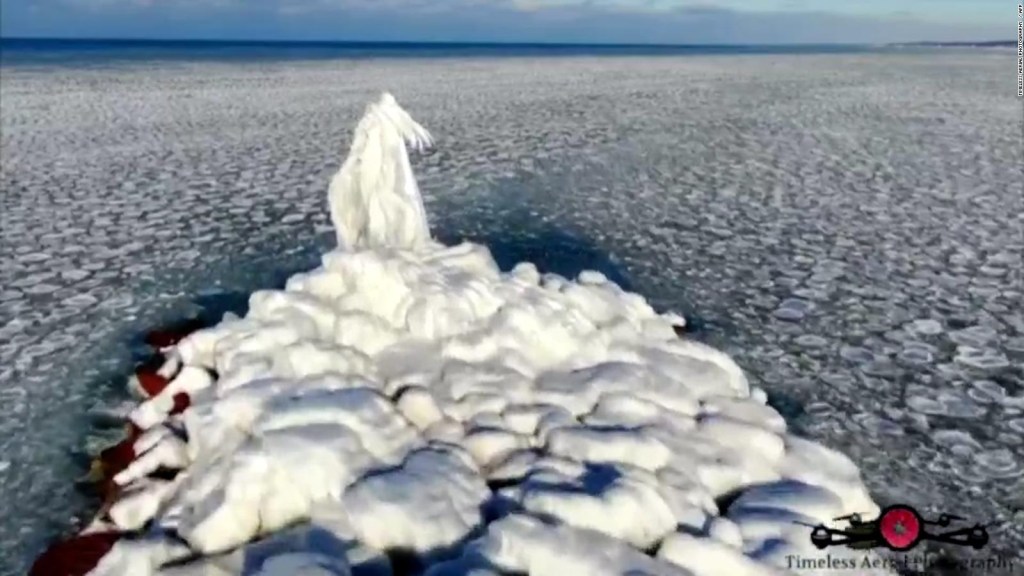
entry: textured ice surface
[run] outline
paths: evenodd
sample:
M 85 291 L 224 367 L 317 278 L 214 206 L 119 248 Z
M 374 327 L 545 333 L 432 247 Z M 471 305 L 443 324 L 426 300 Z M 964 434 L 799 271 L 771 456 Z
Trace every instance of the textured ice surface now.
M 960 514 L 992 523 L 992 551 L 1024 551 L 1021 474 L 1005 478 L 998 454 L 1024 459 L 1024 376 L 1020 368 L 1024 320 L 1020 298 L 1020 144 L 1019 104 L 1005 88 L 1005 55 L 949 52 L 924 55 L 629 59 L 292 63 L 285 66 L 153 65 L 129 69 L 34 71 L 6 67 L 0 81 L 0 188 L 0 489 L 17 497 L 0 500 L 0 574 L 16 576 L 49 539 L 81 521 L 68 513 L 95 509 L 68 482 L 84 472 L 76 453 L 94 410 L 120 405 L 133 333 L 189 311 L 193 299 L 215 308 L 235 306 L 256 289 L 282 284 L 287 274 L 315 266 L 329 231 L 323 189 L 340 160 L 340 149 L 369 96 L 388 85 L 439 139 L 437 152 L 414 161 L 434 227 L 444 238 L 484 241 L 505 268 L 522 259 L 568 274 L 595 266 L 666 309 L 699 305 L 701 336 L 726 349 L 790 420 L 793 429 L 850 454 L 879 500 L 903 500 L 937 513 L 952 503 L 970 503 Z M 875 359 L 892 359 L 901 370 L 874 377 L 838 356 L 841 346 L 861 347 Z M 1006 355 L 1009 367 L 974 366 L 953 361 L 959 345 Z M 477 424 L 507 420 L 518 430 L 533 426 L 532 408 L 479 413 Z M 962 457 L 930 434 L 961 429 L 983 447 Z M 813 302 L 813 311 L 796 324 L 772 317 L 788 297 Z M 951 334 L 975 326 L 991 327 L 998 335 L 979 344 Z M 507 450 L 509 439 L 480 436 L 481 454 Z M 449 418 L 429 430 L 437 438 L 466 432 Z M 370 321 L 359 325 L 381 347 L 392 337 Z M 991 381 L 1006 393 L 979 397 L 978 381 Z M 915 396 L 939 403 L 921 413 L 909 405 Z M 991 453 L 992 468 L 976 465 L 973 454 Z M 898 424 L 906 433 L 894 439 L 880 422 Z M 564 417 L 552 410 L 543 427 Z
M 120 544 L 99 574 L 155 575 L 165 562 L 189 570 L 161 534 L 176 533 L 177 544 L 205 557 L 233 556 L 254 541 L 315 520 L 324 508 L 336 510 L 351 542 L 380 553 L 411 555 L 420 566 L 475 561 L 481 556 L 501 572 L 597 574 L 681 574 L 679 552 L 656 558 L 646 555 L 679 529 L 733 541 L 727 559 L 751 574 L 774 574 L 790 555 L 808 548 L 807 534 L 793 519 L 824 521 L 841 514 L 878 512 L 853 463 L 837 452 L 789 434 L 783 417 L 753 396 L 741 370 L 727 356 L 703 344 L 679 340 L 672 327 L 677 317 L 658 314 L 642 300 L 593 273 L 581 275 L 580 282 L 516 271 L 503 274 L 483 246 L 425 244 L 413 250 L 335 251 L 323 255 L 321 267 L 290 279 L 286 290 L 254 292 L 247 316 L 196 332 L 168 353 L 184 362 L 166 389 L 130 414 L 145 432 L 135 445 L 141 456 L 114 480 L 130 494 L 115 504 L 109 518 L 121 531 L 146 528 L 147 540 Z M 263 571 L 308 568 L 341 575 L 348 565 L 320 566 L 320 556 L 302 548 L 264 561 Z M 390 335 L 388 345 L 359 348 L 341 344 L 350 323 L 360 333 L 369 317 Z M 187 390 L 193 403 L 181 416 L 171 416 L 161 397 Z M 184 470 L 174 481 L 155 482 L 144 476 L 159 467 Z M 724 514 L 735 530 L 711 530 Z M 184 426 L 186 440 L 159 429 Z M 717 502 L 736 493 L 740 495 L 726 511 Z M 724 554 L 712 545 L 707 563 Z M 216 372 L 218 379 L 197 377 L 205 369 Z M 195 571 L 213 560 L 197 559 Z

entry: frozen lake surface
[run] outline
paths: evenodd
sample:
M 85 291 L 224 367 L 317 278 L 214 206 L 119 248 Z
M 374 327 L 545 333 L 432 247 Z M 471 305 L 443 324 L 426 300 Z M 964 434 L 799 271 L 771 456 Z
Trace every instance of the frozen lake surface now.
M 664 307 L 698 312 L 701 337 L 730 353 L 798 432 L 851 455 L 879 503 L 906 502 L 928 512 L 951 512 L 991 524 L 992 552 L 1017 553 L 1024 548 L 1024 318 L 1021 311 L 1022 150 L 1019 101 L 1013 98 L 1010 53 L 943 52 L 934 54 L 515 60 L 376 61 L 230 65 L 207 63 L 39 72 L 5 67 L 0 85 L 0 170 L 0 491 L 13 496 L 0 503 L 1 574 L 16 574 L 49 540 L 89 518 L 95 504 L 75 489 L 89 443 L 99 443 L 89 412 L 120 404 L 139 331 L 202 306 L 230 309 L 254 290 L 279 284 L 288 274 L 313 267 L 329 241 L 324 190 L 367 98 L 386 87 L 438 138 L 437 151 L 414 161 L 435 231 L 445 240 L 466 238 L 489 244 L 502 265 L 525 259 L 562 274 L 595 267 Z

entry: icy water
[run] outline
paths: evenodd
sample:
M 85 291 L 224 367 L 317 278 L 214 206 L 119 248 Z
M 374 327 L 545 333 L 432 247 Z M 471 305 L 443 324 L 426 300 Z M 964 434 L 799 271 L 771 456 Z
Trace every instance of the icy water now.
M 84 449 L 99 440 L 90 411 L 119 405 L 139 331 L 197 308 L 233 308 L 253 289 L 279 284 L 290 273 L 313 266 L 327 240 L 325 190 L 366 100 L 388 88 L 438 139 L 437 150 L 415 162 L 435 230 L 444 239 L 468 238 L 488 242 L 503 265 L 528 258 L 561 273 L 596 266 L 662 306 L 699 312 L 703 337 L 732 354 L 798 431 L 852 455 L 880 503 L 903 501 L 930 512 L 950 512 L 989 524 L 994 544 L 978 555 L 1024 551 L 1024 320 L 1021 303 L 1022 181 L 1021 102 L 1014 97 L 1011 51 L 610 57 L 357 59 L 226 62 L 146 60 L 93 67 L 11 64 L 6 46 L 0 96 L 0 489 L 7 496 L 0 504 L 0 575 L 17 574 L 46 543 L 88 517 L 92 502 L 72 484 L 85 470 Z
M 257 62 L 343 59 L 418 58 L 465 58 L 546 57 L 585 56 L 590 57 L 625 56 L 668 56 L 697 55 L 854 53 L 881 49 L 865 45 L 635 45 L 504 43 L 348 42 L 184 41 L 124 40 L 2 39 L 0 43 L 0 63 L 12 65 L 91 67 L 138 62 L 185 62 L 208 61 Z

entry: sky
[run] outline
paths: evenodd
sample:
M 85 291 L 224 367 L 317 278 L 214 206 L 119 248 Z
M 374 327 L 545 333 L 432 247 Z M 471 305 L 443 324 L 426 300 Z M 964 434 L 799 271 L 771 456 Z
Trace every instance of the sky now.
M 932 40 L 937 41 L 998 40 L 1016 38 L 1017 2 L 1013 0 L 0 0 L 0 37 L 19 37 L 264 40 L 413 41 L 707 44 L 866 43 Z

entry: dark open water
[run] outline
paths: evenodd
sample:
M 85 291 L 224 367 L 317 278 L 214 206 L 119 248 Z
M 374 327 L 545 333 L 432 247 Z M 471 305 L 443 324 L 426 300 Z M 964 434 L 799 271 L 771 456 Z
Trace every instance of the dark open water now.
M 275 42 L 253 41 L 173 41 L 153 40 L 37 39 L 3 38 L 0 42 L 0 66 L 91 66 L 154 60 L 171 61 L 252 61 L 331 59 L 477 57 L 625 56 L 690 55 L 850 53 L 879 50 L 881 48 L 865 45 L 619 45 L 575 44 L 494 44 L 472 43 L 362 42 Z

